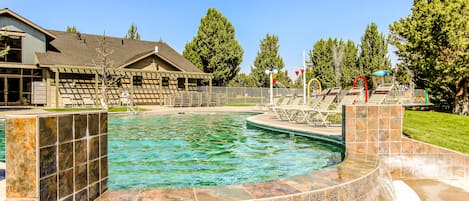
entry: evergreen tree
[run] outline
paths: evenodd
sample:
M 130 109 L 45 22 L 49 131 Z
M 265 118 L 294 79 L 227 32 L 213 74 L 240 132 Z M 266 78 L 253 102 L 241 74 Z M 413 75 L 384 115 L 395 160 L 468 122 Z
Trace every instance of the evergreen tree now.
M 209 8 L 206 15 L 202 18 L 196 35 L 191 42 L 187 43 L 183 52 L 183 56 L 190 61 L 204 72 L 207 73 L 213 73 L 214 77 L 213 82 L 214 86 L 225 86 L 236 76 L 240 69 L 239 65 L 242 61 L 243 51 L 239 43 L 235 38 L 235 30 L 231 22 L 217 10 L 213 8 Z
M 469 8 L 466 0 L 431 1 L 423 0 L 415 0 L 411 13 L 408 17 L 402 18 L 390 25 L 391 34 L 390 43 L 396 47 L 400 62 L 399 66 L 406 67 L 412 72 L 414 81 L 418 87 L 428 89 L 435 99 L 433 101 L 449 104 L 450 110 L 454 113 L 467 115 L 469 112 L 469 49 Z
M 271 70 L 274 66 L 279 72 L 275 77 L 283 78 L 285 77 L 284 73 L 280 73 L 284 66 L 283 60 L 279 54 L 278 49 L 279 51 L 278 37 L 275 35 L 266 34 L 266 37 L 260 41 L 260 49 L 257 53 L 257 55 L 254 61 L 254 67 L 252 70 L 252 75 L 256 81 L 258 87 L 270 87 L 269 82 L 270 76 L 265 73 L 266 69 Z M 284 84 L 286 83 L 281 83 Z
M 252 76 L 248 74 L 242 73 L 240 73 L 236 75 L 234 79 L 233 79 L 229 82 L 228 86 L 233 87 L 256 87 L 256 82 Z
M 330 38 L 327 40 L 321 39 L 314 44 L 312 52 L 310 50 L 309 58 L 313 66 L 311 68 L 310 72 L 307 72 L 306 77 L 307 81 L 313 78 L 319 79 L 323 88 L 330 88 L 336 86 L 336 80 L 335 73 L 332 61 L 333 60 L 332 49 L 333 45 L 336 45 L 337 40 Z
M 66 28 L 66 32 L 73 33 L 78 33 L 79 32 L 77 28 L 73 25 L 74 26 L 67 26 Z
M 372 86 L 371 74 L 376 71 L 381 70 L 391 70 L 391 63 L 389 57 L 387 56 L 388 44 L 386 38 L 384 34 L 378 32 L 378 26 L 374 23 L 370 23 L 367 27 L 364 34 L 361 39 L 360 49 L 360 53 L 358 59 L 358 66 L 360 70 L 360 73 L 366 77 L 369 84 Z
M 341 39 L 341 43 L 345 43 L 345 44 L 340 44 L 345 46 L 344 47 L 344 56 L 342 69 L 341 80 L 342 88 L 347 88 L 352 86 L 354 78 L 359 75 L 359 73 L 357 67 L 357 60 L 358 48 L 356 44 L 351 40 L 348 40 L 346 43 L 344 42 Z
M 136 40 L 140 40 L 141 39 L 140 36 L 139 31 L 138 33 L 137 26 L 133 23 L 129 26 L 128 33 L 123 37 L 126 39 Z

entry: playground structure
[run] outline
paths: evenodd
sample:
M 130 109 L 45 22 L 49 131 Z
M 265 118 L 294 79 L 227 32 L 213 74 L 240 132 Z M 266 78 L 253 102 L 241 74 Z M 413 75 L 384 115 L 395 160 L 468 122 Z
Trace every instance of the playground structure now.
M 316 94 L 320 94 L 322 91 L 322 89 L 321 84 L 319 80 L 315 78 L 313 78 L 308 82 L 307 89 L 307 99 L 309 100 L 310 97 L 311 87 L 312 82 L 315 82 L 318 88 L 316 90 Z
M 353 89 L 356 89 L 357 83 L 359 79 L 362 79 L 364 84 L 365 96 L 365 103 L 369 102 L 368 101 L 368 83 L 365 77 L 361 75 L 357 76 L 354 80 L 353 85 Z

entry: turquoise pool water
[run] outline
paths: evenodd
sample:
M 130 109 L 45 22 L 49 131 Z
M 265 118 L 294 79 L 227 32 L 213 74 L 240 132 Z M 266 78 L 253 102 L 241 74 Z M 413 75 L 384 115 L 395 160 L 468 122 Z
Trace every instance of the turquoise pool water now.
M 217 186 L 270 180 L 313 172 L 338 163 L 342 160 L 343 148 L 335 145 L 303 137 L 276 133 L 246 126 L 246 118 L 251 114 L 233 114 L 222 113 L 218 114 L 194 114 L 141 116 L 109 116 L 109 185 L 110 190 L 133 189 L 170 188 Z

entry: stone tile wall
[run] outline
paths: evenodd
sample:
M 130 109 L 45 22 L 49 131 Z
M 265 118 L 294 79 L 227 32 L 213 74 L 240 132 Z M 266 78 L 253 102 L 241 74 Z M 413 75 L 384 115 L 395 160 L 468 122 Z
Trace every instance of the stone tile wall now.
M 6 181 L 7 191 L 6 196 L 8 200 L 24 199 L 53 201 L 57 200 L 72 201 L 84 201 L 93 200 L 107 190 L 107 112 L 87 112 L 85 113 L 47 114 L 41 115 L 17 115 L 7 116 L 6 125 Z
M 394 179 L 410 179 L 433 178 L 469 178 L 469 155 L 410 139 L 402 135 L 402 128 L 405 109 L 399 105 L 350 105 L 343 107 L 343 127 L 342 133 L 345 140 L 347 152 L 370 153 L 374 153 L 378 154 L 391 173 Z

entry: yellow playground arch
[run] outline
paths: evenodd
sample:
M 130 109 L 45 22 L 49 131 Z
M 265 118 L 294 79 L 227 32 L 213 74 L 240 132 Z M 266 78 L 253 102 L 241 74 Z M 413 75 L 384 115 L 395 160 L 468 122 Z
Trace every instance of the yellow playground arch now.
M 307 97 L 309 101 L 310 95 L 310 88 L 313 81 L 316 82 L 316 83 L 318 87 L 317 91 L 316 89 L 317 94 L 319 94 L 323 91 L 322 90 L 321 84 L 319 80 L 315 78 L 313 78 L 308 82 L 307 89 L 308 89 L 307 92 Z

